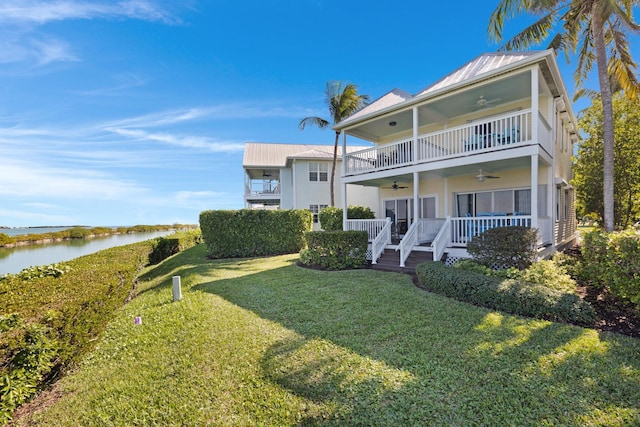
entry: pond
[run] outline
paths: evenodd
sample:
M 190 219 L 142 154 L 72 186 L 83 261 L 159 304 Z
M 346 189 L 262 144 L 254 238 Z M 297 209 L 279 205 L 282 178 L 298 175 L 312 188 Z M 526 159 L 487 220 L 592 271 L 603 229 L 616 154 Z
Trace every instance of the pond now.
M 159 231 L 155 232 L 122 234 L 88 239 L 76 239 L 40 245 L 31 245 L 12 248 L 0 248 L 0 275 L 9 273 L 14 274 L 19 272 L 23 269 L 31 266 L 46 265 L 59 262 L 66 261 L 112 247 L 126 245 L 170 234 L 174 231 Z

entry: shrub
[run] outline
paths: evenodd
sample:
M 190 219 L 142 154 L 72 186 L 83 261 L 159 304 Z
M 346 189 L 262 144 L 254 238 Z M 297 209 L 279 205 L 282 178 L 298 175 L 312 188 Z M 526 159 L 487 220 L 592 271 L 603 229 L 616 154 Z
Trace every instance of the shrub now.
M 2 233 L 0 233 L 0 246 L 1 246 L 14 243 L 15 241 L 15 239 L 11 237 L 6 234 Z
M 416 274 L 422 286 L 430 291 L 463 301 L 506 312 L 557 321 L 567 321 L 590 326 L 595 321 L 596 313 L 592 306 L 578 297 L 577 295 L 514 279 L 506 279 L 460 268 L 452 268 L 437 262 L 421 263 L 416 270 Z
M 0 363 L 0 416 L 0 423 L 4 423 L 10 420 L 12 412 L 19 406 L 24 403 L 34 394 L 43 378 L 51 369 L 59 349 L 57 342 L 52 338 L 49 330 L 45 326 L 32 324 L 27 325 L 21 317 L 15 313 L 8 315 L 0 315 Z
M 305 238 L 307 242 L 307 247 L 300 252 L 300 262 L 304 265 L 322 268 L 332 270 L 339 270 L 357 268 L 362 268 L 366 263 L 366 255 L 368 243 L 368 234 L 364 231 L 323 231 L 321 232 L 309 232 L 305 233 Z
M 340 208 L 332 207 L 328 207 L 322 209 L 319 213 L 319 220 L 321 227 L 324 231 L 338 231 L 343 229 L 343 210 Z M 375 213 L 368 207 L 358 206 L 354 205 L 347 208 L 347 219 L 375 219 Z
M 93 234 L 91 230 L 87 228 L 81 227 L 73 227 L 73 228 L 66 230 L 64 230 L 68 233 L 68 237 L 72 239 L 82 239 L 87 237 L 92 234 Z
M 483 265 L 493 268 L 505 268 L 514 267 L 521 270 L 532 264 L 536 259 L 537 230 L 522 226 L 515 226 L 513 227 L 500 227 L 488 229 L 470 241 L 467 246 L 467 250 L 474 260 Z
M 153 240 L 154 247 L 153 250 L 149 256 L 149 264 L 156 264 L 171 256 L 194 246 L 202 242 L 202 237 L 199 230 L 193 230 L 195 231 L 179 232 L 167 237 L 160 237 Z
M 200 221 L 203 239 L 207 247 L 207 253 L 210 258 L 250 257 L 294 253 L 299 252 L 304 246 L 304 232 L 311 230 L 313 218 L 312 213 L 308 210 L 282 210 L 276 211 L 243 209 L 243 210 L 214 210 L 200 212 Z
M 598 287 L 605 288 L 614 295 L 625 301 L 631 302 L 640 308 L 640 236 L 634 230 L 620 232 L 608 233 L 596 231 L 585 234 L 583 241 L 582 253 L 583 257 L 582 268 L 580 279 Z

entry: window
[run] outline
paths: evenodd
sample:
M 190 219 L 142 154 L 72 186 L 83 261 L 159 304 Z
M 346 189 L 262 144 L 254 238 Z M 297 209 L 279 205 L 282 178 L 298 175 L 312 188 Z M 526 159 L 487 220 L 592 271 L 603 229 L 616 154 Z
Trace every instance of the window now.
M 532 215 L 531 189 L 527 189 L 504 190 L 457 194 L 456 196 L 458 216 L 477 216 L 489 213 L 529 215 Z M 547 189 L 545 184 L 538 186 L 538 216 L 543 217 L 547 215 L 547 199 L 546 201 Z
M 318 216 L 320 211 L 325 208 L 329 206 L 325 204 L 311 204 L 313 205 L 309 205 L 309 209 L 313 214 L 313 222 L 318 224 L 319 220 L 319 216 Z
M 311 162 L 309 165 L 309 182 L 328 182 L 328 163 L 324 163 Z

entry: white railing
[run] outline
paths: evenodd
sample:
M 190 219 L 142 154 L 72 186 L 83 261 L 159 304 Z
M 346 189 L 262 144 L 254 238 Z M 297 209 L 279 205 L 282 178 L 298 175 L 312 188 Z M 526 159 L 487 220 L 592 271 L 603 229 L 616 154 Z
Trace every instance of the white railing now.
M 413 248 L 418 242 L 418 236 L 419 222 L 413 222 L 400 242 L 396 251 L 400 250 L 400 267 L 405 267 L 405 262 L 411 252 Z
M 386 225 L 386 224 L 391 222 L 390 218 L 386 218 L 384 219 L 375 219 L 369 220 L 351 219 L 347 220 L 346 230 L 367 231 L 369 237 L 369 241 L 373 241 L 380 233 Z
M 532 116 L 530 108 L 476 121 L 463 125 L 431 133 L 419 135 L 417 141 L 417 147 L 414 147 L 412 138 L 405 139 L 388 144 L 362 150 L 346 155 L 346 175 L 352 175 L 405 166 L 412 164 L 463 156 L 513 147 L 532 140 Z M 543 141 L 551 140 L 550 130 L 545 124 L 539 125 L 539 138 Z
M 245 184 L 245 195 L 251 195 L 255 196 L 266 195 L 280 195 L 281 189 L 279 182 L 261 181 L 252 181 L 249 185 Z
M 363 150 L 347 155 L 347 173 L 350 174 L 367 172 L 373 170 L 397 167 L 410 164 L 413 160 L 412 139 L 405 139 L 388 144 Z
M 371 248 L 372 252 L 372 264 L 377 264 L 377 260 L 381 255 L 385 248 L 385 246 L 391 243 L 391 219 L 387 217 L 384 226 L 373 240 Z
M 451 232 L 450 233 L 451 225 L 451 217 L 449 216 L 445 219 L 444 223 L 437 234 L 432 243 L 433 255 L 433 261 L 439 261 L 442 257 L 447 246 L 450 246 L 451 238 L 450 240 Z
M 467 217 L 459 217 L 451 218 L 451 243 L 454 245 L 465 245 L 475 237 L 485 231 L 491 228 L 510 226 L 522 226 L 531 227 L 531 216 L 518 216 L 489 216 Z

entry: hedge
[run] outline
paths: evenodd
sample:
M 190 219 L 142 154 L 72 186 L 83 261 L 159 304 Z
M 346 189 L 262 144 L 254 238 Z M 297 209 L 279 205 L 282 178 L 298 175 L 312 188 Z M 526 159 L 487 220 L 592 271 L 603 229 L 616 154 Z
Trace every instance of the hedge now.
M 319 220 L 321 227 L 324 231 L 339 231 L 343 229 L 343 209 L 334 207 L 328 207 L 322 209 L 319 213 Z M 353 205 L 347 207 L 347 219 L 375 219 L 375 213 L 368 207 Z
M 368 244 L 368 234 L 364 231 L 321 231 L 319 232 L 308 232 L 304 234 L 307 242 L 307 247 L 300 252 L 300 262 L 307 266 L 331 270 L 341 270 L 345 269 L 362 268 L 367 264 L 366 255 Z
M 0 382 L 0 425 L 9 420 L 15 408 L 28 400 L 42 383 L 55 376 L 57 372 L 68 367 L 91 347 L 110 319 L 112 313 L 134 295 L 137 274 L 149 261 L 150 255 L 159 247 L 174 247 L 173 242 L 196 242 L 196 232 L 189 236 L 161 238 L 108 249 L 63 263 L 26 269 L 19 273 L 0 277 Z
M 505 268 L 514 267 L 520 269 L 525 269 L 536 260 L 537 231 L 528 227 L 520 226 L 512 226 L 508 227 L 498 227 L 489 229 L 472 239 L 467 246 L 467 250 L 475 261 L 490 268 Z
M 486 275 L 479 272 L 449 267 L 442 263 L 436 262 L 421 263 L 416 269 L 416 274 L 419 281 L 425 289 L 462 301 L 509 313 L 556 321 L 570 322 L 585 325 L 591 325 L 595 322 L 596 316 L 595 311 L 591 305 L 574 294 L 548 288 L 542 285 L 533 284 L 513 279 L 506 279 Z
M 203 239 L 207 247 L 207 255 L 211 258 L 226 258 L 262 256 L 297 253 L 305 246 L 304 233 L 312 228 L 313 214 L 307 210 L 281 210 L 277 211 L 245 209 L 241 210 L 212 210 L 200 212 L 200 224 Z
M 612 294 L 625 301 L 630 302 L 635 305 L 636 309 L 640 310 L 640 236 L 635 230 L 608 233 L 597 231 L 587 233 L 583 236 L 582 251 L 583 258 L 579 272 L 579 278 L 595 286 L 606 289 Z

